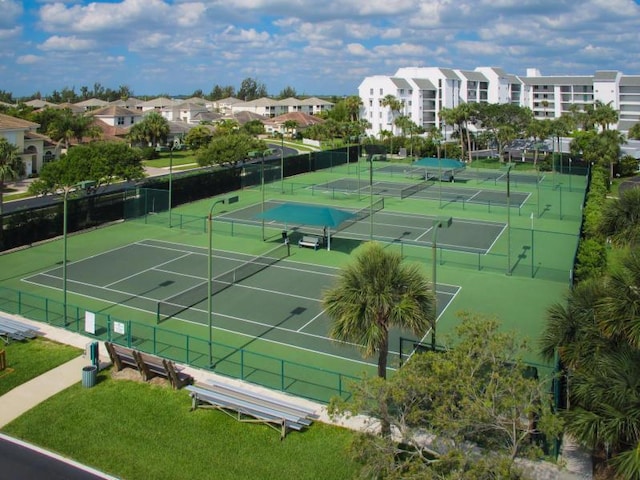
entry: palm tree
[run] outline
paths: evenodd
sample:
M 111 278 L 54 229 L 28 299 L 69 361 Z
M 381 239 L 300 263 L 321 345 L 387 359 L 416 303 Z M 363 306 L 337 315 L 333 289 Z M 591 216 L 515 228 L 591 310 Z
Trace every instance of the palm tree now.
M 364 356 L 369 357 L 378 352 L 378 376 L 386 379 L 387 361 L 389 346 L 389 329 L 396 328 L 408 330 L 421 337 L 434 323 L 434 300 L 430 284 L 421 272 L 417 264 L 406 265 L 398 253 L 386 251 L 379 243 L 371 242 L 366 244 L 356 256 L 354 262 L 345 266 L 341 272 L 335 285 L 323 294 L 323 305 L 332 321 L 329 336 L 338 341 L 358 344 Z
M 283 126 L 286 132 L 289 133 L 290 138 L 293 138 L 293 133 L 298 127 L 298 122 L 295 120 L 286 120 L 283 124 Z
M 12 180 L 20 176 L 23 172 L 24 166 L 21 159 L 18 155 L 18 147 L 8 142 L 4 137 L 0 137 L 0 215 L 2 215 L 3 195 L 4 185 L 5 181 Z
M 594 124 L 600 126 L 601 131 L 605 131 L 609 130 L 609 126 L 618 122 L 619 116 L 617 111 L 612 107 L 610 102 L 606 104 L 598 100 L 596 100 L 593 112 L 592 113 Z
M 168 121 L 159 113 L 154 111 L 146 115 L 142 122 L 146 124 L 146 128 L 149 134 L 152 144 L 155 145 L 166 142 L 170 129 Z
M 346 97 L 344 101 L 349 117 L 350 122 L 358 122 L 360 114 L 360 109 L 362 105 L 362 101 L 360 97 L 356 95 Z
M 549 359 L 556 350 L 567 373 L 569 408 L 563 413 L 567 431 L 583 445 L 602 453 L 621 478 L 640 478 L 640 408 L 640 370 L 637 366 L 640 362 L 640 253 L 633 250 L 623 256 L 610 275 L 589 280 L 578 285 L 569 295 L 566 308 L 556 305 L 549 310 L 548 322 L 542 341 L 543 355 Z
M 552 132 L 552 127 L 551 120 L 547 119 L 542 120 L 538 120 L 534 118 L 527 127 L 526 132 L 529 137 L 533 138 L 534 142 L 534 167 L 537 167 L 537 162 L 538 160 L 540 143 L 542 142 L 550 136 Z
M 625 191 L 621 193 L 619 198 L 615 198 L 608 201 L 605 205 L 599 225 L 599 232 L 604 236 L 608 238 L 615 244 L 621 246 L 629 246 L 634 247 L 640 244 L 640 189 L 634 188 Z
M 396 114 L 400 112 L 403 106 L 403 102 L 393 95 L 389 94 L 379 101 L 382 107 L 388 107 L 391 113 L 391 120 L 392 130 L 395 123 Z M 392 155 L 393 151 L 393 129 L 391 139 L 390 152 Z

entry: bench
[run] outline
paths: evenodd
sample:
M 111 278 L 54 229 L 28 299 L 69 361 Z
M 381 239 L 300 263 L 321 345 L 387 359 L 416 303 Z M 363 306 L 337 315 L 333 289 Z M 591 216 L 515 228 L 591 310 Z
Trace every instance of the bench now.
M 0 316 L 0 338 L 7 344 L 12 340 L 22 341 L 28 339 L 35 338 L 40 333 L 38 329 L 28 324 Z
M 312 421 L 318 417 L 313 411 L 261 393 L 257 393 L 245 388 L 240 387 L 209 380 L 206 385 L 186 386 L 192 399 L 192 411 L 198 408 L 210 408 L 219 410 L 243 422 L 263 423 L 280 432 L 282 441 L 289 430 L 299 431 L 306 427 L 310 426 Z
M 317 236 L 305 235 L 298 241 L 299 247 L 310 247 L 316 250 L 322 245 L 322 238 Z
M 185 373 L 178 370 L 173 362 L 162 358 L 109 342 L 104 343 L 112 363 L 118 372 L 127 367 L 133 368 L 139 371 L 144 381 L 148 381 L 152 378 L 159 376 L 159 377 L 166 378 L 174 389 L 179 389 L 185 386 L 193 383 L 193 377 Z

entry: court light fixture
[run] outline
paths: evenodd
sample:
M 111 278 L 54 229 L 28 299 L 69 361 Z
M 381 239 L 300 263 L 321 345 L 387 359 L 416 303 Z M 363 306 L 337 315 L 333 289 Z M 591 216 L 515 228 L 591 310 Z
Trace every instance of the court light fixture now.
M 434 352 L 436 348 L 436 328 L 438 312 L 437 301 L 437 239 L 439 230 L 443 228 L 449 228 L 452 224 L 452 217 L 440 217 L 433 220 L 432 231 L 432 284 L 434 297 L 433 302 L 434 307 L 432 328 L 431 331 L 431 348 Z
M 510 213 L 511 205 L 510 198 L 511 200 L 510 189 L 510 171 L 516 165 L 510 162 L 500 169 L 506 172 L 507 186 L 507 248 L 507 270 L 506 274 L 511 275 L 511 228 Z
M 210 368 L 213 364 L 212 343 L 212 275 L 212 241 L 213 211 L 214 207 L 219 204 L 230 204 L 237 203 L 239 199 L 238 195 L 215 200 L 211 206 L 209 211 L 208 218 L 208 261 L 207 292 L 207 304 L 208 326 L 208 343 L 209 361 L 208 365 Z

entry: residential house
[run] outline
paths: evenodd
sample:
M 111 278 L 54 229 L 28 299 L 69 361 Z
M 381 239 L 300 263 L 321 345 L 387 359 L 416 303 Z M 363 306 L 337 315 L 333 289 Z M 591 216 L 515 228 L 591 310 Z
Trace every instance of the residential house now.
M 173 105 L 165 107 L 160 110 L 161 115 L 169 121 L 181 121 L 186 123 L 195 124 L 199 123 L 196 118 L 198 114 L 209 112 L 205 105 L 201 103 L 184 102 L 182 103 L 176 103 Z
M 294 136 L 301 131 L 310 126 L 324 122 L 324 120 L 315 116 L 301 112 L 291 112 L 272 118 L 264 120 L 265 130 L 267 134 L 277 134 Z M 296 121 L 297 126 L 294 130 L 287 130 L 285 123 L 289 121 Z
M 105 140 L 124 140 L 131 127 L 142 120 L 145 116 L 139 111 L 135 111 L 113 105 L 108 105 L 104 107 L 87 113 L 94 118 L 94 124 L 99 127 L 103 134 L 102 137 Z
M 18 147 L 18 153 L 25 165 L 25 172 L 27 176 L 37 174 L 41 169 L 44 163 L 58 158 L 59 154 L 56 144 L 47 137 L 37 132 L 39 124 L 14 117 L 8 115 L 0 114 L 0 136 L 4 137 L 10 143 Z

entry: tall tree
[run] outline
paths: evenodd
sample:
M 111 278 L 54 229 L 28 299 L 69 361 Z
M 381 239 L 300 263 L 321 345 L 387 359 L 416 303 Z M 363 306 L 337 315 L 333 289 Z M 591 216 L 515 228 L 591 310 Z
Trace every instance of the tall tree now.
M 352 95 L 354 96 L 349 96 L 344 99 L 345 106 L 347 110 L 349 116 L 349 120 L 353 122 L 357 122 L 360 117 L 360 112 L 362 105 L 362 101 L 360 97 L 356 95 Z
M 123 142 L 94 142 L 89 144 L 80 145 L 71 149 L 59 161 L 47 163 L 43 167 L 39 177 L 30 187 L 30 192 L 36 194 L 53 193 L 59 188 L 69 191 L 82 181 L 93 181 L 98 188 L 118 180 L 130 181 L 144 179 L 144 169 L 142 165 L 140 151 L 133 149 Z
M 170 130 L 169 122 L 159 113 L 154 111 L 149 113 L 139 122 L 132 126 L 127 136 L 131 142 L 144 144 L 146 146 L 155 146 L 166 143 Z
M 284 99 L 294 97 L 294 99 L 297 95 L 296 89 L 290 86 L 286 86 L 280 93 L 277 98 Z
M 246 101 L 250 101 L 259 98 L 268 96 L 267 90 L 265 85 L 256 79 L 248 77 L 244 79 L 241 84 L 240 88 L 237 95 L 241 100 Z
M 550 119 L 538 120 L 533 118 L 526 130 L 527 136 L 534 139 L 534 167 L 537 167 L 538 157 L 539 156 L 540 144 L 552 134 L 552 125 Z
M 616 470 L 620 478 L 640 478 L 640 369 L 636 368 L 640 361 L 640 267 L 640 254 L 632 249 L 620 261 L 610 274 L 582 282 L 570 292 L 566 307 L 556 304 L 550 309 L 542 345 L 545 356 L 549 359 L 557 351 L 567 373 L 568 408 L 564 415 L 567 431 L 584 446 L 597 452 Z
M 362 434 L 351 444 L 351 453 L 363 463 L 362 478 L 415 479 L 481 479 L 485 478 L 518 479 L 527 478 L 514 462 L 516 456 L 540 458 L 542 454 L 538 441 L 543 434 L 549 441 L 557 437 L 561 424 L 552 413 L 548 397 L 548 379 L 539 380 L 529 375 L 521 356 L 527 351 L 516 340 L 515 334 L 501 332 L 498 320 L 465 313 L 453 339 L 446 340 L 449 346 L 442 352 L 417 353 L 387 381 L 368 377 L 356 384 L 352 399 L 345 402 L 334 400 L 328 409 L 335 417 L 345 412 L 365 415 L 373 421 L 393 425 L 394 437 L 381 438 Z
M 403 264 L 399 254 L 385 250 L 381 245 L 375 242 L 369 242 L 357 253 L 353 262 L 342 269 L 335 285 L 323 294 L 323 304 L 331 320 L 330 337 L 338 341 L 357 343 L 366 357 L 378 354 L 378 375 L 385 379 L 387 374 L 387 361 L 389 346 L 389 329 L 393 327 L 408 330 L 421 337 L 434 323 L 433 306 L 434 299 L 431 290 L 431 286 L 416 264 Z
M 599 126 L 601 131 L 609 130 L 610 126 L 617 123 L 619 116 L 617 111 L 611 106 L 611 102 L 605 104 L 601 101 L 597 100 L 594 107 L 595 107 L 592 113 L 595 125 Z
M 202 166 L 222 165 L 235 164 L 240 161 L 247 158 L 250 151 L 264 151 L 268 148 L 265 142 L 247 134 L 242 132 L 238 132 L 225 135 L 216 136 L 205 146 L 199 149 L 196 156 L 198 164 Z
M 638 247 L 640 244 L 640 189 L 635 188 L 622 191 L 618 198 L 611 199 L 605 204 L 599 227 L 600 233 L 609 239 L 616 245 L 623 247 Z

